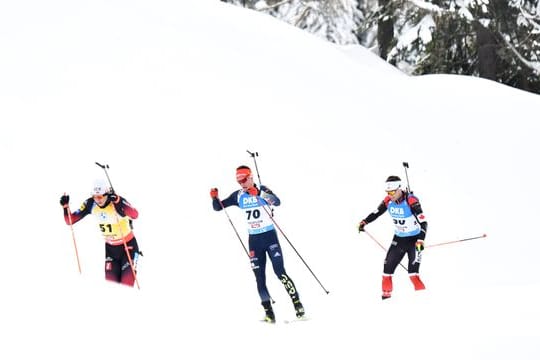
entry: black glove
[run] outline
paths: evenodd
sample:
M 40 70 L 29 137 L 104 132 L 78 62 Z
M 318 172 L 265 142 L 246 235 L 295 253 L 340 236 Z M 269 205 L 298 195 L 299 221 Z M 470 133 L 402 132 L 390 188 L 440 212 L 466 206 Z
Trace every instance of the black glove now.
M 69 195 L 65 194 L 61 196 L 60 201 L 60 205 L 64 206 L 65 208 L 69 203 L 70 198 Z
M 358 231 L 361 232 L 365 231 L 364 230 L 365 225 L 367 225 L 367 222 L 364 220 L 363 220 L 359 223 L 358 227 Z
M 108 196 L 111 202 L 115 203 L 119 200 L 119 196 L 113 192 L 114 193 L 110 193 Z

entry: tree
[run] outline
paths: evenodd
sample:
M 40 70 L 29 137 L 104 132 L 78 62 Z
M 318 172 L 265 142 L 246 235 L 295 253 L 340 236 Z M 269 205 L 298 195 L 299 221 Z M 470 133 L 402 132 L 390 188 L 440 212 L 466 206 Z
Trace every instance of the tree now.
M 478 21 L 474 23 L 476 35 L 476 47 L 478 51 L 478 72 L 480 77 L 496 81 L 497 77 L 497 40 L 493 33 Z
M 532 92 L 540 93 L 540 0 L 229 0 L 229 2 L 267 13 L 300 28 L 337 44 L 352 44 L 359 43 L 367 47 L 408 74 L 428 74 L 441 73 L 479 76 Z
M 392 46 L 394 38 L 394 23 L 393 10 L 391 6 L 392 3 L 391 0 L 378 0 L 379 8 L 383 10 L 378 17 L 377 30 L 377 37 L 379 52 L 380 57 L 386 60 L 389 52 Z
M 224 1 L 238 5 L 245 3 L 245 7 L 267 13 L 296 27 L 300 28 L 334 43 L 341 44 L 358 44 L 358 40 L 355 32 L 358 24 L 363 16 L 357 5 L 357 0 L 231 0 Z
M 540 33 L 538 0 L 414 0 L 402 1 L 401 6 L 391 9 L 395 22 L 395 45 L 387 56 L 387 60 L 410 74 L 423 74 L 442 73 L 480 76 L 522 89 L 540 93 L 540 47 L 538 35 Z

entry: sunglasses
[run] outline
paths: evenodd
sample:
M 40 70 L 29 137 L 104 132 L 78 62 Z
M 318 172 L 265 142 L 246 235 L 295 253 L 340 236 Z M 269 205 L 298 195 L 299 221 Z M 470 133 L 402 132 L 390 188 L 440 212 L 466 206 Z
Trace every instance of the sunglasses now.
M 394 196 L 396 194 L 397 190 L 393 190 L 389 191 L 386 191 L 389 196 Z
M 240 184 L 243 184 L 247 182 L 249 180 L 249 176 L 248 176 L 243 179 L 236 181 Z

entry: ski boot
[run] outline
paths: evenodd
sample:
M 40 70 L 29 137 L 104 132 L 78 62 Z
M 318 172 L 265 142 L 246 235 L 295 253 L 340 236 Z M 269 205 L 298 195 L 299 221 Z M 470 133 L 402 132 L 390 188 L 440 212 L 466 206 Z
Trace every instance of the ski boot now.
M 265 316 L 263 320 L 265 322 L 270 323 L 274 323 L 276 322 L 275 317 L 270 301 L 263 301 L 262 304 L 265 311 Z
M 303 306 L 299 299 L 297 299 L 293 301 L 294 309 L 295 307 L 296 317 L 299 318 L 303 318 L 305 315 L 305 311 Z
M 420 278 L 418 274 L 411 274 L 410 277 L 410 279 L 413 284 L 414 288 L 416 291 L 425 289 L 425 285 L 424 284 Z
M 382 280 L 382 297 L 381 295 L 382 300 L 384 300 L 390 298 L 393 288 L 392 280 L 392 276 L 388 275 L 383 275 Z

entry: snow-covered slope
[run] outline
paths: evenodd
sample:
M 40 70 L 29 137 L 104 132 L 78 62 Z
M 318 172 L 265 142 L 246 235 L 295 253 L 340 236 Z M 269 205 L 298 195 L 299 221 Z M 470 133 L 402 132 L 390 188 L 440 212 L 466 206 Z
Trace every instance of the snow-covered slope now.
M 536 276 L 535 204 L 535 137 L 539 129 L 534 119 L 540 98 L 484 80 L 455 76 L 406 77 L 358 49 L 346 52 L 267 16 L 218 2 L 116 1 L 81 3 L 62 1 L 3 4 L 0 13 L 0 105 L 4 200 L 3 258 L 0 265 L 3 280 L 2 325 L 5 332 L 1 358 L 72 357 L 84 359 L 128 357 L 139 359 L 207 358 L 266 359 L 301 357 L 447 359 L 537 359 L 539 283 Z M 257 151 L 261 180 L 281 197 L 283 205 L 275 210 L 277 223 L 329 292 L 327 296 L 283 236 L 286 270 L 295 279 L 311 321 L 286 325 L 281 320 L 293 317 L 293 309 L 281 285 L 268 267 L 268 280 L 279 322 L 275 327 L 257 322 L 262 313 L 248 261 L 225 214 L 212 211 L 208 191 L 216 185 L 223 196 L 236 189 L 234 170 L 240 164 L 254 165 L 246 150 Z M 415 294 L 403 269 L 396 270 L 394 299 L 380 302 L 380 278 L 384 253 L 369 237 L 356 232 L 356 223 L 375 208 L 383 196 L 383 180 L 392 173 L 404 177 L 402 162 L 408 161 L 410 185 L 421 200 L 429 220 L 428 244 L 487 234 L 485 239 L 427 249 L 421 271 L 428 290 Z M 93 219 L 86 219 L 74 227 L 83 273 L 78 275 L 71 231 L 63 223 L 58 198 L 68 191 L 73 209 L 87 197 L 93 179 L 103 173 L 93 162 L 108 163 L 114 188 L 140 209 L 134 230 L 144 254 L 139 275 L 141 290 L 123 288 L 102 281 L 103 244 Z M 387 246 L 392 233 L 388 217 L 369 225 L 369 232 Z M 230 208 L 231 219 L 246 241 L 240 212 Z

